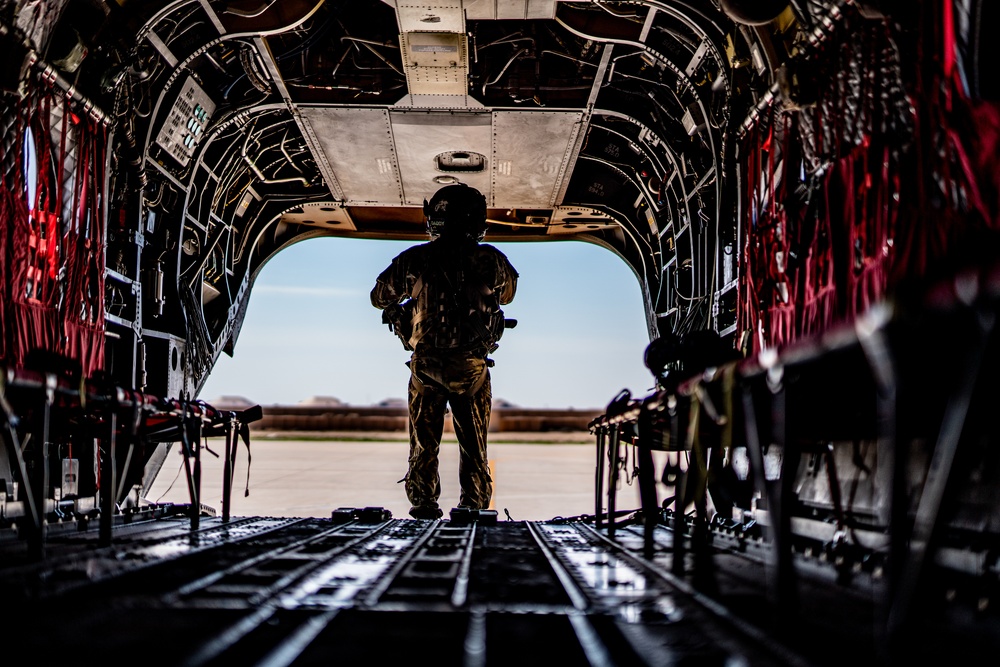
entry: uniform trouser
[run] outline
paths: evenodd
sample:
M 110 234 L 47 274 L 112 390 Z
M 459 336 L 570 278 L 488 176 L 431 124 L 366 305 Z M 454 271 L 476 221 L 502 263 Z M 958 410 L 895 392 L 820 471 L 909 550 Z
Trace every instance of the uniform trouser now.
M 490 416 L 492 396 L 488 367 L 482 355 L 458 352 L 440 353 L 418 353 L 414 354 L 410 362 L 411 374 L 409 387 L 410 448 L 409 467 L 405 480 L 407 498 L 414 507 L 437 507 L 440 494 L 440 481 L 438 457 L 444 422 L 446 405 L 450 404 L 453 422 L 460 449 L 459 479 L 461 488 L 460 505 L 475 509 L 487 509 L 492 495 L 492 483 L 487 462 L 487 432 Z

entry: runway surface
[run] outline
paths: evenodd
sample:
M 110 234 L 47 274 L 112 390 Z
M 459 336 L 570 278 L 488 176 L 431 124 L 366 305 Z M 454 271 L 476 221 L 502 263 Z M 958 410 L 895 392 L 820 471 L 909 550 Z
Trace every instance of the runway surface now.
M 408 444 L 397 436 L 395 440 L 276 440 L 256 436 L 250 443 L 249 495 L 245 496 L 248 458 L 246 449 L 241 443 L 234 479 L 232 512 L 233 516 L 326 517 L 337 507 L 384 507 L 396 517 L 406 517 L 409 507 L 400 481 L 406 472 Z M 588 434 L 565 436 L 538 436 L 537 440 L 573 440 L 577 442 L 532 442 L 530 434 L 504 437 L 521 439 L 525 442 L 490 442 L 489 457 L 495 482 L 493 506 L 504 519 L 506 510 L 514 520 L 544 520 L 594 513 L 595 444 L 584 444 Z M 149 501 L 187 503 L 189 497 L 176 444 L 146 496 Z M 442 444 L 441 457 L 442 496 L 439 503 L 446 513 L 458 504 L 458 443 L 446 441 Z M 222 460 L 203 451 L 202 503 L 221 511 L 222 485 Z M 625 487 L 619 508 L 638 507 L 637 492 Z M 209 449 L 221 454 L 224 444 L 219 440 L 209 440 Z

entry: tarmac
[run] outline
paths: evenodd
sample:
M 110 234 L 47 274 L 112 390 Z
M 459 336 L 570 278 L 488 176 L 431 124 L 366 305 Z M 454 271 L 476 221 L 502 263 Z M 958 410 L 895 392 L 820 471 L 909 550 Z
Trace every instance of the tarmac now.
M 234 475 L 231 516 L 296 517 L 327 517 L 339 507 L 380 507 L 390 510 L 394 517 L 407 517 L 409 508 L 401 481 L 407 469 L 408 446 L 406 433 L 253 433 L 249 455 L 241 442 Z M 544 520 L 594 513 L 595 442 L 589 433 L 490 433 L 489 458 L 494 481 L 493 507 L 503 519 L 508 513 L 513 520 Z M 177 444 L 145 496 L 148 501 L 183 503 L 191 502 Z M 446 433 L 439 458 L 443 492 L 439 503 L 446 514 L 458 504 L 458 447 L 453 436 Z M 202 450 L 202 503 L 222 514 L 222 459 Z M 623 488 L 619 496 L 619 508 L 638 507 L 638 492 Z M 220 439 L 209 439 L 208 448 L 221 456 L 224 445 Z

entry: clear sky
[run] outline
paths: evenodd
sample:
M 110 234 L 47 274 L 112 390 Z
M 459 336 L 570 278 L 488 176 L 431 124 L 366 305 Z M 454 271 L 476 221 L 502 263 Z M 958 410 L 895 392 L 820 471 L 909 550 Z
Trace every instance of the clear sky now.
M 263 405 L 295 404 L 313 396 L 333 396 L 348 404 L 363 406 L 406 396 L 409 354 L 381 321 L 380 312 L 370 305 L 369 294 L 377 275 L 411 242 L 324 238 L 301 242 L 281 252 L 264 267 L 253 290 L 245 321 L 232 358 L 222 355 L 200 396 L 208 401 L 224 396 L 241 396 Z M 507 330 L 492 358 L 497 362 L 492 372 L 493 396 L 529 408 L 603 408 L 624 387 L 638 397 L 650 392 L 654 381 L 642 362 L 647 339 L 639 282 L 627 265 L 613 253 L 592 244 L 570 241 L 497 244 L 520 273 L 516 299 L 504 308 L 506 316 L 518 319 L 518 327 Z

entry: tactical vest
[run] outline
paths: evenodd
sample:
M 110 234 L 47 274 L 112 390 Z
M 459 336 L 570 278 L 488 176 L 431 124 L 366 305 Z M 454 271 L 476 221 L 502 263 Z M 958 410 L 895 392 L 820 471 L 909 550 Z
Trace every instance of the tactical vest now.
M 485 284 L 473 265 L 474 257 L 464 254 L 427 253 L 427 263 L 413 288 L 413 307 L 410 346 L 416 350 L 417 344 L 437 349 L 456 349 L 471 350 L 480 348 L 489 353 L 497 349 L 504 327 L 504 316 L 491 286 Z

